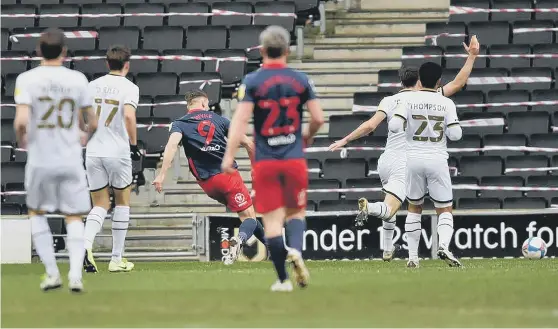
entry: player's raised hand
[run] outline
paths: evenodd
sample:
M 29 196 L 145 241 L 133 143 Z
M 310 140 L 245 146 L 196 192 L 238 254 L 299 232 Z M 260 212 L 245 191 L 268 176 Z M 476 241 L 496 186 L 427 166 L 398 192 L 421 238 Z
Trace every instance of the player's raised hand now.
M 477 56 L 479 54 L 480 50 L 480 45 L 476 36 L 477 35 L 473 35 L 470 40 L 470 42 L 468 46 L 463 41 L 463 45 L 465 49 L 469 55 Z
M 165 178 L 165 176 L 161 174 L 159 174 L 152 183 L 153 184 L 157 192 L 160 193 L 162 192 L 163 182 Z
M 228 174 L 234 173 L 235 170 L 234 165 L 234 158 L 233 158 L 229 156 L 225 156 L 223 159 L 221 167 L 223 172 L 226 173 L 230 173 Z
M 333 151 L 338 150 L 344 147 L 347 143 L 343 138 L 342 140 L 340 140 L 336 141 L 329 146 L 329 151 Z

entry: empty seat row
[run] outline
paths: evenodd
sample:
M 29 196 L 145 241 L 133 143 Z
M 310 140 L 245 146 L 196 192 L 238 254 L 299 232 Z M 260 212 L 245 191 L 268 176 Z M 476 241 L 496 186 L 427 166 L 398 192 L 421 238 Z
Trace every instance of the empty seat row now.
M 558 13 L 552 12 L 480 12 L 465 14 L 454 14 L 450 16 L 450 21 L 455 22 L 489 21 L 503 21 L 526 20 L 558 20 Z M 486 9 L 509 9 L 556 8 L 558 4 L 557 0 L 539 0 L 535 1 L 527 0 L 497 0 L 493 1 L 487 0 L 452 0 L 450 5 Z
M 428 61 L 435 62 L 444 67 L 450 69 L 460 69 L 465 62 L 466 57 L 450 57 L 457 55 L 463 55 L 464 51 L 462 46 L 448 46 L 445 50 L 441 47 L 435 46 L 420 46 L 416 47 L 403 47 L 403 55 L 426 55 L 435 57 L 423 58 L 403 58 L 403 65 L 411 67 L 418 67 L 423 63 Z M 509 57 L 476 57 L 474 68 L 484 68 L 488 67 L 509 69 L 519 67 L 556 67 L 556 58 L 544 57 L 535 58 L 517 57 L 513 58 Z M 480 55 L 494 55 L 498 56 L 507 55 L 533 55 L 553 54 L 558 55 L 558 44 L 537 44 L 532 47 L 529 45 L 506 45 L 493 45 L 489 47 L 481 46 Z
M 290 31 L 294 29 L 295 16 L 284 16 L 232 15 L 208 15 L 212 10 L 229 11 L 248 14 L 269 13 L 280 13 L 295 14 L 295 3 L 286 1 L 278 1 L 276 2 L 258 2 L 253 6 L 249 3 L 217 2 L 210 5 L 203 3 L 177 3 L 171 4 L 167 7 L 162 4 L 135 4 L 127 3 L 122 7 L 118 4 L 96 4 L 79 6 L 71 4 L 57 5 L 44 4 L 37 8 L 31 5 L 20 5 L 2 6 L 2 13 L 7 15 L 12 14 L 37 14 L 42 15 L 71 14 L 77 16 L 71 17 L 26 17 L 22 18 L 10 17 L 2 18 L 2 28 L 27 28 L 35 26 L 43 28 L 52 27 L 98 27 L 132 26 L 142 28 L 146 26 L 191 26 L 224 25 L 228 26 L 257 24 L 276 25 L 283 26 Z M 110 17 L 79 17 L 78 14 L 94 15 L 105 14 L 111 14 L 116 16 Z M 142 13 L 162 15 L 144 16 L 133 15 Z M 164 15 L 164 13 L 180 13 L 184 15 Z M 117 16 L 121 14 L 127 14 L 130 16 Z
M 246 73 L 246 61 L 239 60 L 246 56 L 246 52 L 242 50 L 208 50 L 204 52 L 200 50 L 187 50 L 179 49 L 177 50 L 171 50 L 160 53 L 156 51 L 139 50 L 134 52 L 134 55 L 141 56 L 191 56 L 195 58 L 181 60 L 175 59 L 131 59 L 131 70 L 134 74 L 145 73 L 166 72 L 170 72 L 178 74 L 186 73 L 209 72 L 221 72 L 223 83 L 228 84 L 239 82 Z M 105 58 L 106 53 L 102 51 L 76 51 L 73 55 L 77 57 L 93 57 L 93 59 L 71 61 L 65 62 L 68 67 L 79 71 L 87 75 L 94 76 L 107 73 L 107 68 Z M 2 74 L 17 74 L 39 65 L 40 61 L 4 61 L 2 64 Z M 16 57 L 27 56 L 28 54 L 24 52 L 7 51 L 9 52 L 3 52 L 3 57 Z M 211 58 L 206 60 L 200 60 L 201 57 Z M 229 58 L 234 60 L 225 60 Z M 217 60 L 220 58 L 224 60 Z
M 426 35 L 438 35 L 443 33 L 458 34 L 464 35 L 463 37 L 440 36 L 435 39 L 437 45 L 444 47 L 461 45 L 466 39 L 465 35 L 472 36 L 476 35 L 482 45 L 489 46 L 499 44 L 506 44 L 510 43 L 517 44 L 549 44 L 554 42 L 555 38 L 555 32 L 551 30 L 549 31 L 537 31 L 525 33 L 514 32 L 514 29 L 533 28 L 546 28 L 550 29 L 555 27 L 555 22 L 551 21 L 520 21 L 512 24 L 505 22 L 472 22 L 468 24 L 451 22 L 449 23 L 428 23 L 426 29 Z M 433 44 L 433 39 L 429 39 L 428 44 Z
M 163 51 L 182 48 L 189 49 L 236 49 L 249 50 L 248 56 L 255 59 L 260 59 L 259 51 L 255 48 L 259 45 L 259 34 L 266 28 L 263 24 L 253 26 L 236 26 L 228 29 L 223 26 L 193 26 L 185 29 L 181 27 L 147 27 L 142 30 L 136 27 L 100 27 L 97 38 L 67 38 L 67 46 L 70 51 L 101 49 L 105 50 L 112 45 L 117 44 L 125 45 L 133 50 L 140 49 Z M 38 38 L 19 38 L 19 42 L 11 44 L 10 50 L 33 52 L 36 48 Z M 41 32 L 43 29 L 29 29 L 19 32 L 30 33 Z M 15 30 L 15 34 L 20 33 Z

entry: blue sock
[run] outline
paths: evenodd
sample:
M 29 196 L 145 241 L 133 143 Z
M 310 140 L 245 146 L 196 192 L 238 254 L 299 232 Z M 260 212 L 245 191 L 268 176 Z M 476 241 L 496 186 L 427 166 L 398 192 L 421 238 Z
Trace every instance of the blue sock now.
M 238 235 L 242 242 L 243 243 L 244 243 L 254 235 L 254 231 L 257 227 L 257 225 L 258 221 L 256 219 L 252 218 L 246 218 L 241 224 L 239 228 L 239 233 Z
M 265 234 L 264 232 L 264 228 L 260 221 L 256 220 L 257 225 L 253 233 L 255 237 L 261 241 L 265 246 L 266 243 Z
M 284 246 L 283 237 L 280 236 L 267 239 L 268 243 L 268 247 L 270 252 L 272 261 L 275 267 L 278 277 L 281 282 L 285 281 L 288 277 L 285 264 L 286 260 L 287 252 Z
M 287 222 L 285 229 L 285 233 L 287 237 L 288 246 L 297 250 L 302 253 L 303 246 L 304 232 L 306 228 L 306 224 L 305 220 L 301 219 L 292 219 Z

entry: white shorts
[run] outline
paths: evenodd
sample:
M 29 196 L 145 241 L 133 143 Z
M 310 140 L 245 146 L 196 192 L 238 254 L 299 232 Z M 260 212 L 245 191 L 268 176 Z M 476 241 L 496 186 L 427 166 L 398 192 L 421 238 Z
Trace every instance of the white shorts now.
M 131 185 L 132 181 L 132 162 L 130 158 L 118 158 L 98 157 L 86 156 L 86 168 L 90 191 L 97 191 L 109 186 L 115 189 L 124 189 Z
M 428 193 L 436 208 L 450 207 L 453 203 L 453 199 L 452 184 L 449 171 L 449 167 L 446 159 L 411 159 L 407 159 L 407 173 L 406 177 L 407 187 L 407 199 L 410 204 L 417 205 L 423 204 L 425 195 Z
M 91 208 L 91 202 L 87 186 L 86 175 L 81 165 L 76 166 L 44 167 L 40 167 L 27 165 L 25 175 L 25 188 L 27 192 L 26 202 L 27 206 L 30 210 L 42 211 L 54 213 L 56 212 L 67 215 L 76 215 L 87 214 Z
M 404 202 L 406 195 L 406 154 L 398 155 L 390 153 L 383 153 L 378 160 L 378 171 L 383 187 L 383 191 L 396 197 L 402 203 Z

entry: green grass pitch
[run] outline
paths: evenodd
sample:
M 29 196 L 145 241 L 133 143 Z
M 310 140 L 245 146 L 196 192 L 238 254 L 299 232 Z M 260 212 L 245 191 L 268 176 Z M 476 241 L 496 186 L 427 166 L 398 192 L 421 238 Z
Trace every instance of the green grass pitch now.
M 465 269 L 452 269 L 440 261 L 421 261 L 421 269 L 406 269 L 403 260 L 386 263 L 378 261 L 365 261 L 309 262 L 311 285 L 304 291 L 297 289 L 291 294 L 270 293 L 268 289 L 275 279 L 271 263 L 238 263 L 230 267 L 217 263 L 174 262 L 170 263 L 137 263 L 134 272 L 113 274 L 106 272 L 107 263 L 98 264 L 104 272 L 85 276 L 85 294 L 72 296 L 67 289 L 44 293 L 38 287 L 43 268 L 40 264 L 2 266 L 1 326 L 7 327 L 355 327 L 558 327 L 558 258 L 535 261 L 512 259 L 507 260 L 464 260 Z M 63 274 L 67 273 L 67 263 L 60 268 Z

